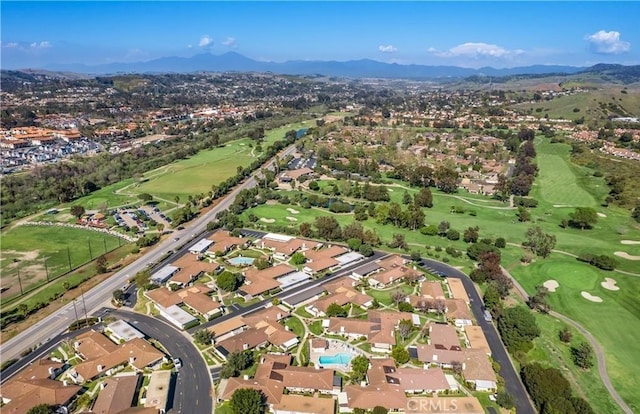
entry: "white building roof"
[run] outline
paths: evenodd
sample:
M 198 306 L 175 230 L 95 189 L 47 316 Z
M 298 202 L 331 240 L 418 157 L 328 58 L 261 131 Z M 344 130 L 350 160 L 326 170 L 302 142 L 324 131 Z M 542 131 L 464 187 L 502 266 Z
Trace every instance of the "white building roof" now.
M 284 289 L 290 286 L 306 280 L 311 279 L 310 275 L 306 273 L 298 271 L 275 279 L 281 284 L 281 288 Z
M 144 335 L 139 331 L 126 322 L 122 320 L 117 320 L 107 325 L 107 328 L 113 332 L 117 336 L 127 341 L 136 338 L 144 339 Z
M 342 255 L 335 257 L 335 259 L 339 262 L 341 266 L 344 266 L 355 262 L 360 260 L 364 258 L 364 256 L 356 252 L 349 252 Z
M 213 241 L 204 238 L 200 240 L 195 244 L 189 248 L 189 251 L 192 252 L 201 253 L 207 250 L 209 246 L 213 245 Z
M 265 235 L 264 234 L 263 239 L 272 240 L 282 242 L 287 242 L 293 239 L 295 239 L 295 237 L 286 235 L 271 233 L 269 233 Z
M 179 269 L 177 266 L 168 265 L 163 267 L 156 272 L 151 276 L 150 280 L 156 284 L 160 285 L 167 281 L 172 275 L 176 273 Z
M 173 305 L 164 309 L 164 316 L 171 320 L 170 321 L 178 326 L 182 327 L 197 319 L 194 316 L 182 309 L 177 305 Z

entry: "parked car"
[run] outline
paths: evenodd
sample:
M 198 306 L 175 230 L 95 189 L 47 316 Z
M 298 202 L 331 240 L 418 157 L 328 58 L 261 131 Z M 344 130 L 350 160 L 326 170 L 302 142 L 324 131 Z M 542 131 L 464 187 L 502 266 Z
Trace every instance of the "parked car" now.
M 182 366 L 181 360 L 178 358 L 173 358 L 173 361 L 172 359 L 175 368 L 177 369 L 175 370 L 179 370 Z

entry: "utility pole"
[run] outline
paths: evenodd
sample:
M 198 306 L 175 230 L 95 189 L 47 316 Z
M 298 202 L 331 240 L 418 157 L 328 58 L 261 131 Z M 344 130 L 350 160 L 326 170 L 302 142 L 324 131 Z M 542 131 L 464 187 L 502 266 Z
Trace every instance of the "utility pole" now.
M 68 259 L 69 271 L 71 271 L 72 270 L 70 254 L 70 250 L 68 246 L 67 247 L 67 253 Z
M 49 280 L 49 275 L 47 263 L 47 259 L 44 259 L 44 264 L 46 275 L 47 283 Z
M 103 237 L 104 252 L 106 255 L 107 251 L 106 237 L 106 235 L 105 237 Z
M 77 323 L 78 319 L 78 315 L 76 305 L 76 300 L 77 299 L 73 298 L 73 305 L 75 316 L 75 320 Z
M 90 256 L 90 260 L 93 260 L 91 245 L 90 240 L 91 239 L 87 238 L 88 243 L 88 247 Z
M 86 307 L 86 303 L 84 297 L 84 295 L 82 287 L 80 287 L 81 293 L 81 297 L 82 299 L 85 316 L 85 326 L 88 326 L 88 317 Z
M 20 288 L 21 296 L 23 295 L 23 289 L 21 280 L 20 275 L 20 271 L 18 268 L 17 272 L 19 284 Z

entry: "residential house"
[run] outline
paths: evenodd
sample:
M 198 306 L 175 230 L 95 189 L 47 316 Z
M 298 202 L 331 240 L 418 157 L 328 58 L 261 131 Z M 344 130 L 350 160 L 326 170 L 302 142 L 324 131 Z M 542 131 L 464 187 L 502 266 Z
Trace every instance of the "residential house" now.
M 180 269 L 170 277 L 167 283 L 168 287 L 173 284 L 181 287 L 185 287 L 196 280 L 205 273 L 210 272 L 214 272 L 221 266 L 214 262 L 209 262 L 206 260 L 200 260 L 199 256 L 186 254 L 171 264 L 171 265 Z
M 466 381 L 474 384 L 477 390 L 482 391 L 486 391 L 495 390 L 497 385 L 497 378 L 485 351 L 466 348 L 461 350 L 454 350 L 440 349 L 431 344 L 428 345 L 420 345 L 416 347 L 418 360 L 422 362 L 427 366 L 432 365 L 444 368 L 450 368 L 459 367 Z
M 321 244 L 314 241 L 296 238 L 291 236 L 270 233 L 265 235 L 254 243 L 261 249 L 270 249 L 273 253 L 273 257 L 280 260 L 287 260 L 295 253 L 299 251 L 304 251 L 322 246 Z
M 213 246 L 208 249 L 207 252 L 208 253 L 215 256 L 218 251 L 222 254 L 226 254 L 237 246 L 242 245 L 246 243 L 246 239 L 236 237 L 232 236 L 228 231 L 219 230 L 207 239 L 213 242 Z
M 356 290 L 354 286 L 355 282 L 352 278 L 346 276 L 323 285 L 328 294 L 309 304 L 305 309 L 312 314 L 316 316 L 325 316 L 328 308 L 331 304 L 335 304 L 342 306 L 350 303 L 361 307 L 367 310 L 373 303 L 373 298 Z
M 459 337 L 456 328 L 450 325 L 437 323 L 432 323 L 428 325 L 430 344 L 434 345 L 437 349 L 454 350 L 461 350 Z
M 328 271 L 341 265 L 341 262 L 335 258 L 349 252 L 345 247 L 335 246 L 330 246 L 324 249 L 316 250 L 308 250 L 303 253 L 307 259 L 303 271 L 308 274 L 311 275 L 320 273 L 324 271 Z
M 447 278 L 447 282 L 452 298 L 456 299 L 460 299 L 464 301 L 468 305 L 470 302 L 465 288 L 461 279 L 455 278 Z
M 362 336 L 366 336 L 368 341 L 371 345 L 374 352 L 391 352 L 392 347 L 396 344 L 395 331 L 400 321 L 405 320 L 413 321 L 412 314 L 405 312 L 386 312 L 369 310 L 367 316 L 368 320 L 344 318 L 330 318 L 328 324 L 327 331 L 332 334 L 344 335 L 350 338 L 356 339 Z
M 491 350 L 483 331 L 480 326 L 468 325 L 463 328 L 468 340 L 469 348 L 484 351 L 487 355 L 491 356 Z
M 273 289 L 280 288 L 281 284 L 278 279 L 296 272 L 296 269 L 286 264 L 281 264 L 261 270 L 259 270 L 254 267 L 249 268 L 243 272 L 245 279 L 245 283 L 239 290 L 239 294 L 245 298 L 245 300 L 249 300 L 254 297 L 265 293 Z
M 456 326 L 460 327 L 470 325 L 474 324 L 473 323 L 471 312 L 466 302 L 462 299 L 447 299 L 443 302 L 445 302 L 446 311 L 446 315 L 447 319 L 453 321 Z
M 137 396 L 138 387 L 140 384 L 140 376 L 137 374 L 106 378 L 100 386 L 98 396 L 93 405 L 91 412 L 95 414 L 118 414 L 132 406 Z

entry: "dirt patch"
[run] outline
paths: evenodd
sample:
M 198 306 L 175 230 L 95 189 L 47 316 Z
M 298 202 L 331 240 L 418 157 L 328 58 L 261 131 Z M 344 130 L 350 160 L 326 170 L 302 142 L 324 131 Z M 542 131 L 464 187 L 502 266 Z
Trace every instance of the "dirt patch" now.
M 629 260 L 635 261 L 640 260 L 640 256 L 631 255 L 625 252 L 617 251 L 613 253 L 615 255 L 622 258 Z
M 597 215 L 598 217 L 605 218 L 607 217 L 607 215 L 603 213 L 598 212 Z
M 543 287 L 544 287 L 550 292 L 555 292 L 558 287 L 559 287 L 559 283 L 555 280 L 548 280 L 543 283 Z
M 582 297 L 592 302 L 599 303 L 603 302 L 602 298 L 598 296 L 591 295 L 590 293 L 583 291 L 581 293 Z
M 610 278 L 606 277 L 608 278 L 605 278 L 605 281 L 601 282 L 601 286 L 607 290 L 616 291 L 620 290 L 620 289 L 617 285 L 616 287 L 617 281 L 614 279 Z
M 287 216 L 286 219 L 290 221 L 298 221 L 298 219 L 294 217 Z
M 294 214 L 299 214 L 299 211 L 292 208 L 287 208 L 287 211 L 290 212 L 290 213 L 296 215 Z
M 38 258 L 39 254 L 40 254 L 39 250 L 33 250 L 28 252 L 24 252 L 11 250 L 5 250 L 4 254 L 14 255 L 19 257 L 16 258 L 20 261 L 32 261 Z M 7 266 L 7 267 L 11 268 L 11 265 Z M 13 263 L 16 264 L 17 266 L 17 263 Z
M 268 205 L 277 205 L 278 203 L 278 201 L 276 200 L 267 200 L 265 204 Z
M 621 244 L 626 245 L 640 245 L 640 241 L 630 240 L 621 240 Z
M 275 219 L 261 218 L 260 219 L 261 222 L 270 223 L 274 223 L 275 221 Z

